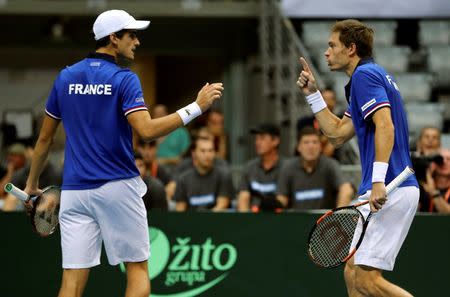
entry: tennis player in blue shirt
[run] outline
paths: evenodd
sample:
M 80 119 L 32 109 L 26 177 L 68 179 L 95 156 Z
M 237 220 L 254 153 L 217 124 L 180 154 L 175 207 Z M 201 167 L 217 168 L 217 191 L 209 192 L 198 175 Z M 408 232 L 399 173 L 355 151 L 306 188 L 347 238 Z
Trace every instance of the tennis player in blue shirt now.
M 136 20 L 124 10 L 110 10 L 99 14 L 93 26 L 97 50 L 81 61 L 62 70 L 55 81 L 46 105 L 46 114 L 35 149 L 25 191 L 30 194 L 39 192 L 38 178 L 44 166 L 57 127 L 62 120 L 66 134 L 65 157 L 61 201 L 59 217 L 61 234 L 63 276 L 59 297 L 82 296 L 90 268 L 99 264 L 102 242 L 104 243 L 109 263 L 114 266 L 124 261 L 127 268 L 127 286 L 125 296 L 149 297 L 150 287 L 147 263 L 149 256 L 149 242 L 146 209 L 141 198 L 147 191 L 135 165 L 132 144 L 132 128 L 142 137 L 148 140 L 164 135 L 188 123 L 211 106 L 213 102 L 221 97 L 223 87 L 221 83 L 206 84 L 199 92 L 195 101 L 172 114 L 158 119 L 151 119 L 143 98 L 142 89 L 137 75 L 128 69 L 120 68 L 116 62 L 118 58 L 134 59 L 134 52 L 140 44 L 135 31 L 146 29 L 151 22 Z
M 374 213 L 361 245 L 352 258 L 347 262 L 344 273 L 349 296 L 390 296 L 413 296 L 403 289 L 387 281 L 382 275 L 382 270 L 393 270 L 395 259 L 408 232 L 418 205 L 419 195 L 418 184 L 414 176 L 409 178 L 387 197 L 385 186 L 397 176 L 407 166 L 411 166 L 409 150 L 407 121 L 399 89 L 393 77 L 372 60 L 374 31 L 359 21 L 353 20 L 346 20 L 335 23 L 332 28 L 325 57 L 331 70 L 344 72 L 351 78 L 345 89 L 349 107 L 341 120 L 329 111 L 317 87 L 314 76 L 304 58 L 299 59 L 303 68 L 298 79 L 297 84 L 305 96 L 319 122 L 321 128 L 334 144 L 339 145 L 357 135 L 361 157 L 362 179 L 358 195 L 368 193 L 370 202 L 362 211 L 366 216 L 371 209 Z

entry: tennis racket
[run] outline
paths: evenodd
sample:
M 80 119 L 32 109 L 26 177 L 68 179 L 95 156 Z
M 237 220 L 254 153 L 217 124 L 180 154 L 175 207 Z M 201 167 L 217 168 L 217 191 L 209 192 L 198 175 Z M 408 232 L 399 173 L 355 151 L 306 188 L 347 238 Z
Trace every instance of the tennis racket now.
M 370 202 L 368 200 L 360 203 L 350 206 L 336 208 L 327 212 L 321 217 L 316 222 L 309 234 L 307 251 L 310 258 L 316 265 L 325 268 L 331 268 L 338 267 L 352 257 L 362 242 L 366 230 L 373 212 L 370 212 L 366 219 L 357 208 Z M 386 194 L 388 195 L 415 172 L 407 166 L 399 175 L 386 186 Z M 355 246 L 351 248 L 354 239 L 359 238 L 356 242 Z
M 25 203 L 31 201 L 33 205 L 30 213 L 31 223 L 34 231 L 42 237 L 46 237 L 54 232 L 59 222 L 58 217 L 59 213 L 61 190 L 59 186 L 49 186 L 42 190 L 42 194 L 35 196 L 31 196 L 26 193 L 12 184 L 9 183 L 5 185 L 5 192 L 10 193 Z

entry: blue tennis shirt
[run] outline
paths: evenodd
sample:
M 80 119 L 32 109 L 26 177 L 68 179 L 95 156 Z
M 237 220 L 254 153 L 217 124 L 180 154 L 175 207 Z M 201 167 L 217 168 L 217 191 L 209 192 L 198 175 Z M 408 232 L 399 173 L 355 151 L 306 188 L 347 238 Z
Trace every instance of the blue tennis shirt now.
M 392 76 L 386 73 L 385 69 L 374 63 L 373 59 L 362 59 L 353 73 L 349 83 L 346 87 L 346 95 L 349 106 L 344 116 L 351 117 L 358 140 L 361 161 L 362 173 L 362 178 L 358 194 L 361 195 L 372 188 L 372 179 L 373 163 L 375 160 L 375 125 L 372 120 L 372 115 L 378 110 L 385 107 L 389 107 L 391 111 L 391 115 L 395 131 L 394 146 L 390 158 L 385 183 L 387 184 L 403 171 L 406 166 L 412 167 L 410 156 L 409 141 L 409 135 L 407 119 L 399 89 Z M 401 186 L 418 186 L 415 176 L 410 176 Z
M 62 120 L 66 135 L 63 181 L 62 190 L 90 189 L 99 187 L 109 181 L 134 177 L 139 175 L 134 160 L 132 142 L 132 130 L 127 120 L 127 115 L 137 110 L 147 110 L 143 97 L 142 89 L 137 75 L 130 70 L 119 67 L 115 62 L 114 57 L 104 54 L 94 53 L 77 63 L 62 70 L 56 79 L 46 104 L 46 114 L 54 119 Z

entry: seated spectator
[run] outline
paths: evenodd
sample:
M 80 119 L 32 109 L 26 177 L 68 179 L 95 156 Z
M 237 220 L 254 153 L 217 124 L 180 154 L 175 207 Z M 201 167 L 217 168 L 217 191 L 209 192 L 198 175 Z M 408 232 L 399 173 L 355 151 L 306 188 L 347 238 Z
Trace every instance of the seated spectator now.
M 416 143 L 416 148 L 415 155 L 427 156 L 432 155 L 438 153 L 441 147 L 441 132 L 438 127 L 427 126 L 422 128 Z
M 191 152 L 191 154 L 185 156 L 179 164 L 173 171 L 172 177 L 174 178 L 169 182 L 166 187 L 166 192 L 170 203 L 175 192 L 176 186 L 176 181 L 179 175 L 191 169 L 195 168 Z M 206 127 L 202 127 L 197 130 L 193 132 L 193 139 L 202 138 L 206 138 L 212 141 L 214 139 L 212 135 Z M 217 167 L 229 172 L 231 172 L 229 165 L 224 159 L 219 158 L 215 154 L 214 161 L 214 167 Z M 194 141 L 191 144 L 190 153 L 194 146 Z
M 171 175 L 166 167 L 158 162 L 156 156 L 157 156 L 157 152 L 159 148 L 156 141 L 154 140 L 148 142 L 140 140 L 138 143 L 137 151 L 139 152 L 142 157 L 145 167 L 145 176 L 151 176 L 157 178 L 166 186 L 172 179 Z
M 239 211 L 245 212 L 250 210 L 255 211 L 272 211 L 283 207 L 276 198 L 278 176 L 284 160 L 279 154 L 278 150 L 280 143 L 280 130 L 276 125 L 269 123 L 264 123 L 249 132 L 255 135 L 255 146 L 257 157 L 247 163 L 243 171 L 239 188 L 237 207 Z
M 297 209 L 316 209 L 331 208 L 349 205 L 353 196 L 354 192 L 350 183 L 345 181 L 341 170 L 337 161 L 322 155 L 321 151 L 320 136 L 318 131 L 312 127 L 306 127 L 300 131 L 297 148 L 299 157 L 286 162 L 280 172 L 277 189 L 277 198 L 285 208 L 291 207 Z
M 425 195 L 422 196 L 420 200 L 420 210 L 428 212 L 450 213 L 450 149 L 441 149 L 440 154 L 443 158 L 442 164 L 438 164 L 432 163 L 428 169 L 427 172 L 425 181 L 421 182 L 421 185 L 425 191 Z
M 231 199 L 233 196 L 233 186 L 230 172 L 222 169 L 214 165 L 215 152 L 213 142 L 207 138 L 197 138 L 194 142 L 194 146 L 192 150 L 192 156 L 194 167 L 184 172 L 177 178 L 175 194 L 173 198 L 176 203 L 176 211 L 197 210 L 204 210 L 208 209 L 214 211 L 220 211 L 229 208 Z
M 227 160 L 228 158 L 228 138 L 225 131 L 224 120 L 224 115 L 221 111 L 212 109 L 207 115 L 206 126 L 209 131 L 212 135 L 214 139 L 214 146 L 216 153 L 217 157 Z
M 144 202 L 147 212 L 157 209 L 166 211 L 168 208 L 168 202 L 167 202 L 165 189 L 163 183 L 158 179 L 152 176 L 146 175 L 146 166 L 142 156 L 139 152 L 135 152 L 135 162 L 137 167 L 144 182 L 147 186 L 147 192 L 142 198 Z
M 6 194 L 4 191 L 4 187 L 7 183 L 11 182 L 14 173 L 25 166 L 28 160 L 29 156 L 26 148 L 23 144 L 19 143 L 13 143 L 7 150 L 5 161 L 5 166 L 0 166 L 0 197 L 5 198 Z
M 39 180 L 39 185 L 43 188 L 51 185 L 55 185 L 60 186 L 62 183 L 62 172 L 59 166 L 56 166 L 47 160 Z M 27 163 L 24 167 L 16 171 L 11 179 L 11 183 L 23 190 L 25 187 L 31 164 Z M 24 205 L 14 196 L 7 193 L 3 207 L 3 211 L 20 211 L 24 210 Z M 31 159 L 32 151 L 31 152 L 29 158 Z
M 419 211 L 424 212 L 428 212 L 433 210 L 432 206 L 430 210 L 430 204 L 429 195 L 423 186 L 428 183 L 427 178 L 427 172 L 434 166 L 439 163 L 442 164 L 443 160 L 439 153 L 441 146 L 441 133 L 438 127 L 427 126 L 421 129 L 419 136 L 416 142 L 416 149 L 412 152 L 411 156 L 413 168 L 415 172 L 415 175 L 419 183 L 420 196 L 419 207 Z
M 181 158 L 185 152 L 189 149 L 190 143 L 190 137 L 189 133 L 186 128 L 180 127 L 167 135 L 162 137 L 158 138 L 157 143 L 158 141 L 157 159 L 160 164 L 166 164 L 170 166 L 176 165 L 180 162 Z M 166 105 L 158 104 L 153 108 L 152 117 L 155 118 L 166 116 L 169 114 Z
M 322 147 L 322 154 L 328 157 L 331 157 L 337 160 L 342 164 L 354 164 L 358 162 L 358 156 L 352 148 L 350 143 L 346 143 L 338 148 L 333 145 L 326 136 L 322 134 L 319 124 L 317 120 L 313 115 L 302 117 L 297 121 L 297 136 L 304 127 L 313 127 L 319 131 L 320 131 L 320 140 Z M 331 87 L 327 87 L 322 91 L 322 95 L 330 111 L 334 113 L 339 117 L 342 117 L 343 113 L 336 110 L 337 99 L 335 91 Z
M 189 169 L 194 168 L 194 163 L 192 157 L 192 153 L 183 158 L 179 165 L 175 169 L 173 174 L 173 178 L 175 181 L 177 176 Z M 193 139 L 204 138 L 211 139 L 211 141 L 215 141 L 213 136 L 206 127 L 202 127 L 197 130 L 193 132 Z M 230 170 L 228 162 L 225 160 L 217 157 L 217 154 L 215 154 L 214 161 L 214 166 L 218 166 L 226 170 Z M 192 143 L 192 144 L 190 149 L 191 153 L 194 146 L 194 143 Z

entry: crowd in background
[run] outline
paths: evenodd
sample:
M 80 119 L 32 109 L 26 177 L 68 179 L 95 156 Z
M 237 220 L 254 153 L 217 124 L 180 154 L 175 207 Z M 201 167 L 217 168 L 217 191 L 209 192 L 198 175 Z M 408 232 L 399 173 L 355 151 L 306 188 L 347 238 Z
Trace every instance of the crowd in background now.
M 348 205 L 355 199 L 357 185 L 345 178 L 340 165 L 356 159 L 350 155 L 355 153 L 346 146 L 338 148 L 334 147 L 320 131 L 318 123 L 312 116 L 299 118 L 297 125 L 298 139 L 292 155 L 284 156 L 279 153 L 281 139 L 280 127 L 271 122 L 261 123 L 247 132 L 254 136 L 254 148 L 257 156 L 244 164 L 237 179 L 227 160 L 228 153 L 231 148 L 228 143 L 224 122 L 224 114 L 219 110 L 213 109 L 204 116 L 193 129 L 179 128 L 167 136 L 148 142 L 136 138 L 135 145 L 135 153 L 136 165 L 148 189 L 143 198 L 147 210 L 180 211 L 207 211 L 278 212 L 288 210 L 328 209 Z M 424 127 L 416 140 L 411 144 L 413 165 L 420 184 L 421 195 L 418 211 L 434 213 L 450 213 L 450 150 L 441 146 L 441 131 L 434 127 Z M 14 143 L 7 148 L 0 170 L 0 209 L 4 211 L 20 211 L 24 209 L 15 197 L 3 191 L 4 185 L 9 182 L 24 189 L 33 149 L 29 144 Z M 47 162 L 39 184 L 43 187 L 49 185 L 61 185 L 63 160 L 59 162 Z M 341 112 L 335 109 L 336 103 L 336 93 L 331 89 L 323 89 L 323 96 L 329 108 L 341 117 Z M 151 111 L 152 117 L 157 118 L 169 114 L 166 106 L 159 104 L 153 107 Z

